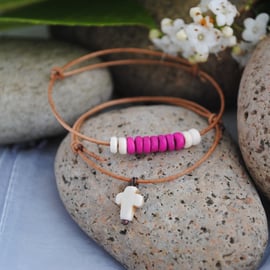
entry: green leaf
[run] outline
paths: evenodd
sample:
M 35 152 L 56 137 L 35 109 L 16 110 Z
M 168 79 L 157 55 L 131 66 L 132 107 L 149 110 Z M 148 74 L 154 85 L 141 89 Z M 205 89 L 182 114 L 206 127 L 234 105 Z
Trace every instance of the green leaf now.
M 142 25 L 151 28 L 157 27 L 156 26 L 153 19 L 135 0 L 95 0 L 97 1 L 84 0 L 68 1 L 64 0 L 56 0 L 52 1 L 44 1 L 28 5 L 21 8 L 2 13 L 0 17 L 0 23 L 21 23 L 53 25 L 62 25 L 73 26 L 77 25 L 84 26 L 106 26 L 129 25 Z
M 23 27 L 32 26 L 28 24 L 14 23 L 0 23 L 0 31 L 5 31 L 10 29 Z
M 44 0 L 0 0 L 0 12 L 3 12 L 12 9 L 20 7 L 37 2 L 40 2 Z

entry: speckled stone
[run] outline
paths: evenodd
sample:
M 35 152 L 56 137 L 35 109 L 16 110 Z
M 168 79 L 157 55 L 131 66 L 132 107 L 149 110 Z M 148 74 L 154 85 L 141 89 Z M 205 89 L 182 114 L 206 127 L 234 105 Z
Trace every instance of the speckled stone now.
M 48 103 L 47 94 L 47 90 L 49 81 L 50 71 L 54 66 L 59 66 L 89 52 L 79 47 L 60 42 L 41 40 L 11 39 L 1 39 L 0 41 L 0 87 L 0 144 L 19 142 L 55 135 L 64 131 L 53 116 Z M 106 100 L 111 96 L 112 86 L 110 75 L 106 69 L 102 69 L 83 73 L 66 79 L 55 85 L 55 101 L 61 115 L 71 124 L 76 118 L 90 107 Z
M 102 246 L 128 269 L 229 269 L 256 269 L 262 257 L 268 237 L 267 222 L 264 210 L 258 195 L 239 159 L 239 153 L 226 134 L 212 156 L 195 171 L 170 183 L 138 185 L 145 200 L 144 206 L 136 211 L 134 220 L 126 226 L 121 224 L 119 217 L 119 206 L 114 203 L 115 196 L 125 188 L 126 184 L 104 175 L 88 166 L 70 150 L 70 135 L 65 139 L 58 150 L 55 166 L 57 184 L 63 203 L 72 217 L 87 234 Z M 84 133 L 106 141 L 112 136 L 167 134 L 192 128 L 202 129 L 208 124 L 205 120 L 186 109 L 163 105 L 128 108 L 101 114 L 87 121 L 83 127 Z M 108 147 L 88 145 L 90 150 L 103 155 L 108 160 L 100 165 L 124 176 L 136 176 L 146 178 L 160 177 L 172 174 L 185 168 L 199 158 L 212 143 L 213 131 L 204 136 L 199 146 L 177 152 L 130 156 L 110 155 Z
M 218 98 L 214 91 L 209 91 L 209 84 L 203 84 L 192 76 L 174 68 L 154 66 L 147 66 L 143 67 L 141 66 L 119 67 L 115 67 L 111 68 L 115 79 L 117 94 L 122 96 L 141 95 L 162 95 L 179 96 L 193 100 L 212 107 L 216 107 Z M 149 29 L 141 26 L 96 27 L 79 27 L 73 28 L 62 26 L 53 26 L 51 29 L 54 37 L 78 43 L 93 50 L 97 50 L 118 47 L 132 47 L 153 48 L 153 44 L 149 39 Z M 214 77 L 221 86 L 224 92 L 227 106 L 232 105 L 236 105 L 238 89 L 242 71 L 232 57 L 229 50 L 217 54 L 219 56 L 212 55 L 206 63 L 200 65 L 200 67 Z M 199 0 L 138 0 L 155 20 L 158 27 L 162 18 L 168 17 L 173 19 L 177 18 L 181 18 L 188 22 L 192 21 L 189 15 L 190 8 L 198 5 Z M 237 6 L 238 10 L 243 10 L 248 3 L 248 0 L 232 0 L 231 2 Z M 239 18 L 238 24 L 241 25 L 245 15 Z M 113 56 L 107 59 L 116 58 Z
M 239 143 L 244 160 L 251 175 L 254 180 L 264 193 L 270 198 L 270 36 L 258 45 L 244 71 L 239 90 L 238 105 L 238 111 L 237 115 L 238 121 L 238 125 Z

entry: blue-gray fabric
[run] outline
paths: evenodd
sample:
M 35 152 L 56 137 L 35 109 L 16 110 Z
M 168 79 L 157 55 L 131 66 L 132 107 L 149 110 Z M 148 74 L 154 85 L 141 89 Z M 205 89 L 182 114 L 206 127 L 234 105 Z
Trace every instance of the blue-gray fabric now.
M 52 140 L 48 142 L 44 141 L 38 145 L 32 146 L 22 146 L 0 147 L 0 269 L 3 270 L 75 270 L 94 269 L 103 270 L 121 270 L 125 269 L 86 235 L 78 227 L 68 214 L 60 200 L 57 190 L 54 174 L 54 159 L 57 148 L 59 144 L 59 140 Z
M 47 141 L 42 141 L 34 145 L 26 145 L 0 146 L 0 269 L 11 270 L 57 270 L 61 269 L 70 270 L 90 270 L 120 270 L 125 269 L 85 234 L 84 234 L 69 216 L 60 200 L 57 190 L 54 174 L 54 158 L 61 139 L 52 139 Z M 270 269 L 270 259 L 269 257 L 270 249 L 268 245 L 260 270 L 265 270 Z

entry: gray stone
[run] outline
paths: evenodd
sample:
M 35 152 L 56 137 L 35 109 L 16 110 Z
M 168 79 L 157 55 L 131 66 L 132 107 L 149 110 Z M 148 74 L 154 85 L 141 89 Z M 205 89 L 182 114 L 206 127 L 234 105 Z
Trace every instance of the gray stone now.
M 160 184 L 140 184 L 139 188 L 146 201 L 143 207 L 136 210 L 134 220 L 127 225 L 122 225 L 119 218 L 119 206 L 114 203 L 115 196 L 125 188 L 126 184 L 104 175 L 90 167 L 78 156 L 74 155 L 70 148 L 70 135 L 65 139 L 58 150 L 55 166 L 57 185 L 64 205 L 72 217 L 87 234 L 102 246 L 128 269 L 244 269 L 256 269 L 262 257 L 268 238 L 267 220 L 259 197 L 239 158 L 239 153 L 229 137 L 226 134 L 211 157 L 193 172 L 172 182 Z M 167 134 L 192 128 L 203 129 L 208 122 L 186 109 L 163 105 L 155 105 L 127 108 L 101 114 L 87 121 L 84 125 L 82 131 L 89 136 L 107 141 L 112 136 Z M 88 149 L 108 159 L 100 164 L 104 168 L 128 177 L 152 178 L 166 176 L 182 170 L 199 158 L 212 143 L 214 132 L 212 131 L 204 136 L 202 143 L 195 147 L 176 152 L 129 156 L 115 155 L 110 154 L 108 147 L 84 143 Z
M 237 119 L 238 117 L 238 125 L 239 143 L 244 160 L 249 171 L 256 184 L 260 187 L 263 192 L 270 198 L 270 75 L 270 37 L 267 37 L 258 45 L 253 54 L 244 71 L 239 90 Z
M 76 46 L 72 46 L 68 44 L 60 42 L 41 40 L 11 39 L 1 39 L 0 46 L 0 124 L 0 144 L 19 142 L 55 135 L 64 131 L 55 119 L 49 107 L 47 96 L 47 90 L 49 81 L 50 71 L 54 66 L 60 66 L 74 59 L 87 53 L 87 51 Z M 76 118 L 90 107 L 108 99 L 111 95 L 112 89 L 112 84 L 110 75 L 106 69 L 90 71 L 78 75 L 67 78 L 56 84 L 55 89 L 55 101 L 61 115 L 71 124 Z

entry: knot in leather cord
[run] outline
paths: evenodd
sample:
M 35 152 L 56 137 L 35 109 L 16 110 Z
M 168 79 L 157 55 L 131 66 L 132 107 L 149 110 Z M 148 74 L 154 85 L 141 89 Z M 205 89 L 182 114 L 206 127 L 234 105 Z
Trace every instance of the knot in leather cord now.
M 50 74 L 51 79 L 63 79 L 65 77 L 63 71 L 61 67 L 54 67 L 51 71 L 51 76 Z
M 133 186 L 138 186 L 138 177 L 132 177 L 130 180 L 130 185 Z
M 76 141 L 73 141 L 71 145 L 72 150 L 74 153 L 78 153 L 79 151 L 82 152 L 83 152 L 84 148 L 84 146 L 80 143 Z
M 208 117 L 208 121 L 209 125 L 210 125 L 216 121 L 217 115 L 214 113 L 210 114 L 210 116 Z

